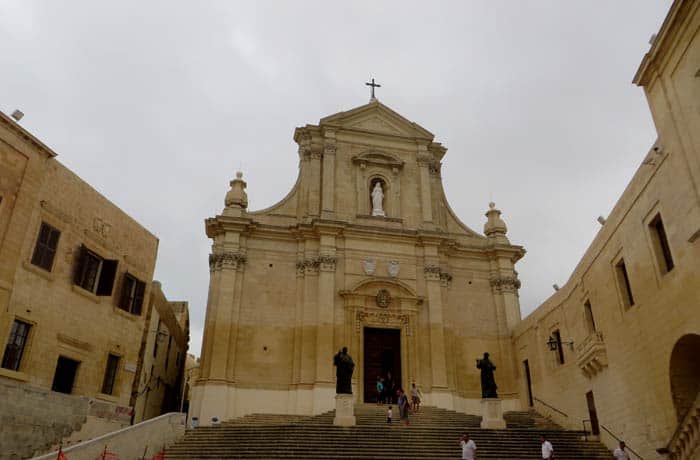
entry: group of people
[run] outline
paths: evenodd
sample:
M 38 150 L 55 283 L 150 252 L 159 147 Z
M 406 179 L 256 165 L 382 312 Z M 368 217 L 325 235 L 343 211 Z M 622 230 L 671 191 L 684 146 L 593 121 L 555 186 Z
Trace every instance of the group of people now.
M 402 387 L 394 385 L 390 372 L 388 372 L 386 378 L 379 376 L 377 378 L 377 404 L 390 404 L 387 411 L 387 423 L 391 424 L 393 420 L 393 405 L 395 400 L 398 407 L 400 420 L 405 425 L 409 425 L 409 412 L 418 412 L 420 407 L 422 393 L 415 383 L 413 383 L 410 392 L 410 399 Z
M 470 439 L 470 435 L 466 432 L 464 432 L 458 441 L 462 449 L 462 460 L 477 460 L 477 447 L 474 440 Z M 552 443 L 548 440 L 546 436 L 542 435 L 540 437 L 542 460 L 551 460 L 555 459 L 554 449 Z M 626 450 L 626 446 L 624 441 L 620 441 L 619 446 L 613 453 L 614 460 L 630 460 L 630 457 Z

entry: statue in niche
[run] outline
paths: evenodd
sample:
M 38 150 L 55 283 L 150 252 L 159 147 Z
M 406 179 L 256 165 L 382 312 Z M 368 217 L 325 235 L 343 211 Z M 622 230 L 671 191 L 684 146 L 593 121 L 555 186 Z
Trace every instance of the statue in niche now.
M 489 360 L 489 353 L 484 353 L 483 359 L 477 359 L 477 368 L 480 369 L 481 373 L 482 398 L 497 398 L 497 386 L 495 382 L 494 373 L 496 366 Z
M 372 205 L 372 216 L 385 216 L 385 213 L 383 209 L 383 203 L 384 193 L 382 187 L 382 182 L 377 179 L 371 193 Z
M 347 347 L 343 347 L 333 358 L 334 365 L 336 366 L 336 375 L 337 379 L 336 386 L 336 394 L 352 394 L 352 390 L 351 379 L 355 364 L 347 351 Z

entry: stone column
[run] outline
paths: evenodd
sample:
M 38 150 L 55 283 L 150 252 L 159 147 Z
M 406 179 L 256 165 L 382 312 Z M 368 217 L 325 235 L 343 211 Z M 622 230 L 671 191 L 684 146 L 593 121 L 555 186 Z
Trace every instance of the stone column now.
M 326 130 L 324 134 L 325 138 L 324 147 L 322 169 L 323 167 L 322 185 L 323 189 L 322 198 L 322 209 L 323 213 L 334 213 L 335 186 L 334 182 L 335 174 L 335 160 L 336 146 L 335 131 L 331 130 Z

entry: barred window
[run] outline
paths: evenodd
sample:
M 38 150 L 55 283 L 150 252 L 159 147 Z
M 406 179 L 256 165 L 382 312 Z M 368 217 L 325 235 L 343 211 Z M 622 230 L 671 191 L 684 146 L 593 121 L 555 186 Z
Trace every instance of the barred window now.
M 16 319 L 13 323 L 9 339 L 5 349 L 2 361 L 2 368 L 18 371 L 20 367 L 22 356 L 24 352 L 31 327 L 30 324 Z

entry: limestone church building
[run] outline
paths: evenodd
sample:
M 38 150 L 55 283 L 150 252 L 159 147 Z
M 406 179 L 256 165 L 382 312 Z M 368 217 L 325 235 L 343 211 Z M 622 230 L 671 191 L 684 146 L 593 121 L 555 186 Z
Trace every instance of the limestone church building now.
M 376 379 L 391 372 L 395 381 L 407 390 L 414 381 L 421 389 L 427 404 L 474 414 L 480 411 L 481 389 L 476 360 L 488 351 L 497 367 L 496 378 L 504 410 L 519 409 L 519 386 L 511 333 L 520 320 L 518 293 L 520 283 L 513 265 L 526 253 L 522 247 L 509 243 L 505 225 L 493 203 L 487 209 L 483 235 L 465 226 L 454 213 L 446 200 L 441 177 L 441 161 L 448 150 L 434 139 L 433 134 L 372 98 L 368 104 L 321 119 L 318 124 L 296 128 L 293 138 L 298 145 L 299 176 L 292 190 L 277 205 L 258 211 L 247 210 L 246 184 L 239 173 L 231 182 L 222 213 L 206 220 L 206 233 L 213 241 L 210 259 L 210 281 L 201 363 L 201 375 L 194 389 L 191 413 L 205 426 L 214 417 L 224 420 L 254 412 L 316 414 L 334 409 L 335 383 L 334 354 L 346 345 L 356 364 L 352 382 L 356 401 L 376 401 Z

